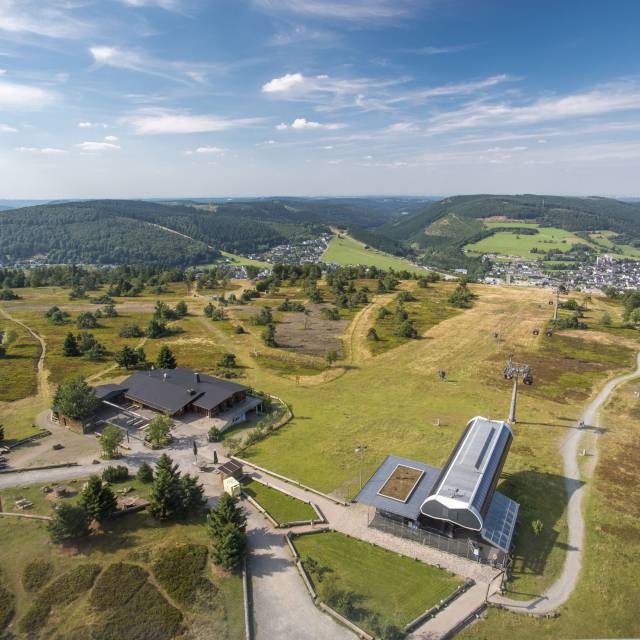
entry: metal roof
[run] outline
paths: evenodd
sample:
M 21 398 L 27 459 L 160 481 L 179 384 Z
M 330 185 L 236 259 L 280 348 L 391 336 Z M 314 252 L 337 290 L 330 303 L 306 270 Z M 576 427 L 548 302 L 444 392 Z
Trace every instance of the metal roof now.
M 207 410 L 211 410 L 238 392 L 247 391 L 249 387 L 203 374 L 198 374 L 191 369 L 181 368 L 174 369 L 159 369 L 146 372 L 137 372 L 133 374 L 123 382 L 122 386 L 127 388 L 127 396 L 157 410 L 168 412 L 172 414 L 181 410 L 189 404 L 193 404 L 198 407 Z
M 435 500 L 441 503 L 449 510 L 468 509 L 482 517 L 491 502 L 491 493 L 495 488 L 495 482 L 500 471 L 514 434 L 504 421 L 495 421 L 480 417 L 476 417 L 471 420 L 443 470 L 433 491 L 426 502 Z M 423 508 L 423 513 L 428 514 Z
M 396 456 L 389 455 L 357 495 L 356 501 L 396 515 L 416 520 L 420 512 L 420 507 L 422 503 L 429 494 L 440 472 L 440 468 Z M 399 464 L 420 470 L 423 474 L 405 503 L 378 493 L 382 488 Z
M 101 400 L 107 400 L 112 397 L 121 393 L 125 392 L 127 388 L 121 385 L 115 384 L 106 384 L 102 385 L 97 385 L 94 390 L 97 398 Z

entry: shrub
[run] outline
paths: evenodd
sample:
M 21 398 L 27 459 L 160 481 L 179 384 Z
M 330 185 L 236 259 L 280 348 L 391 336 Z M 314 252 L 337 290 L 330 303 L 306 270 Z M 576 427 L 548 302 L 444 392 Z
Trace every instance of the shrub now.
M 222 437 L 222 433 L 219 429 L 215 427 L 211 427 L 208 432 L 207 436 L 208 442 L 213 443 L 221 441 Z
M 117 456 L 119 451 L 119 447 L 122 443 L 124 439 L 124 435 L 121 429 L 113 425 L 108 424 L 101 433 L 100 443 L 103 453 L 103 457 L 108 460 Z
M 110 483 L 125 482 L 129 477 L 129 470 L 126 466 L 122 465 L 118 465 L 116 466 L 110 466 L 105 468 L 102 474 L 102 479 Z
M 145 583 L 149 574 L 144 569 L 137 565 L 120 562 L 110 565 L 98 578 L 90 596 L 90 603 L 95 609 L 102 611 L 110 608 L 124 606 Z
M 144 483 L 149 483 L 153 481 L 153 471 L 151 466 L 147 463 L 143 462 L 140 466 L 137 472 L 136 476 L 138 480 Z
M 210 595 L 216 588 L 203 574 L 207 562 L 208 552 L 205 545 L 185 544 L 185 545 L 165 547 L 159 551 L 152 568 L 156 579 L 172 599 L 184 605 L 191 605 L 195 602 L 198 591 L 205 590 Z
M 33 634 L 46 624 L 53 606 L 68 604 L 90 589 L 101 570 L 101 566 L 97 564 L 84 564 L 75 567 L 49 584 L 39 595 L 20 622 L 20 630 L 26 633 Z
M 52 563 L 42 559 L 36 559 L 28 563 L 23 570 L 22 583 L 25 590 L 29 592 L 34 592 L 40 590 L 52 577 L 54 568 Z
M 0 635 L 12 620 L 15 613 L 15 596 L 0 583 Z M 4 582 L 2 574 L 0 572 L 0 580 Z
M 93 628 L 91 636 L 92 640 L 121 640 L 125 638 L 129 640 L 170 640 L 180 636 L 183 618 L 181 612 L 170 604 L 158 591 L 153 585 L 147 582 L 138 590 L 124 606 L 111 610 L 101 623 Z
M 325 320 L 337 321 L 340 320 L 340 314 L 337 308 L 328 307 L 321 309 L 320 314 L 321 318 Z
M 144 333 L 142 329 L 138 325 L 134 324 L 127 324 L 122 327 L 119 332 L 118 336 L 125 338 L 138 338 L 143 337 Z

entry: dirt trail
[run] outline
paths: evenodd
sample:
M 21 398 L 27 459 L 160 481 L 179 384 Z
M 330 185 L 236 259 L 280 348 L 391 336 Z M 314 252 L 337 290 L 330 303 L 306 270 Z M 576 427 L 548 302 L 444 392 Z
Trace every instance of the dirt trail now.
M 375 315 L 380 308 L 390 303 L 397 293 L 378 295 L 374 300 L 355 315 L 351 323 L 344 334 L 343 340 L 347 357 L 353 365 L 373 357 L 367 346 L 367 332 L 375 319 Z
M 8 320 L 22 327 L 35 339 L 40 343 L 41 349 L 37 364 L 37 390 L 36 397 L 46 398 L 51 396 L 51 391 L 48 380 L 49 372 L 45 367 L 45 362 L 47 347 L 45 339 L 23 322 L 13 317 L 4 309 L 0 306 L 0 314 Z
M 584 547 L 584 532 L 585 528 L 582 505 L 584 495 L 587 489 L 587 482 L 581 476 L 578 458 L 580 445 L 586 432 L 592 432 L 595 449 L 602 425 L 599 412 L 617 386 L 640 376 L 640 354 L 638 354 L 635 371 L 610 379 L 597 395 L 586 407 L 581 418 L 585 425 L 585 430 L 573 428 L 564 441 L 561 450 L 563 459 L 565 479 L 565 489 L 568 496 L 568 530 L 567 553 L 561 575 L 540 597 L 527 601 L 521 602 L 498 596 L 492 598 L 493 602 L 498 603 L 515 612 L 525 613 L 545 614 L 554 611 L 568 600 L 578 582 Z

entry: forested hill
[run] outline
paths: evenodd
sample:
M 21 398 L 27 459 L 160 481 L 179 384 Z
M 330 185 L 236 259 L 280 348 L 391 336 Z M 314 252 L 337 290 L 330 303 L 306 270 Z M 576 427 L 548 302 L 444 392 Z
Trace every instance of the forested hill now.
M 536 195 L 523 195 L 509 196 L 481 194 L 446 198 L 429 204 L 421 210 L 388 223 L 376 229 L 377 233 L 397 241 L 425 246 L 446 243 L 467 243 L 483 230 L 482 219 L 493 217 L 537 222 L 544 226 L 552 226 L 574 231 L 611 230 L 630 239 L 640 239 L 640 204 L 625 202 L 609 198 L 593 197 L 586 198 Z
M 217 203 L 167 203 L 125 200 L 100 200 L 46 204 L 0 212 L 0 263 L 11 263 L 40 255 L 48 263 L 119 264 L 123 263 L 181 265 L 209 262 L 219 257 L 219 250 L 241 253 L 257 253 L 277 245 L 314 238 L 334 224 L 365 234 L 367 227 L 379 226 L 404 213 L 425 204 L 411 199 L 283 199 L 221 202 Z

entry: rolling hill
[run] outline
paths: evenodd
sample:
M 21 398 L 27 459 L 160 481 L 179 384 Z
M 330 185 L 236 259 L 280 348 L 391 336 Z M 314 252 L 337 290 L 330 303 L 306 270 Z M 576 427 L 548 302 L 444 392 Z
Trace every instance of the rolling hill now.
M 184 265 L 211 262 L 219 258 L 221 251 L 233 253 L 259 253 L 279 244 L 294 243 L 314 238 L 334 224 L 366 235 L 366 227 L 381 226 L 402 213 L 424 206 L 424 202 L 411 199 L 260 199 L 219 203 L 179 201 L 168 203 L 132 200 L 102 200 L 52 203 L 0 212 L 0 263 L 12 263 L 37 257 L 44 262 L 55 263 L 112 264 L 133 263 Z M 394 246 L 401 247 L 399 243 L 382 239 Z

